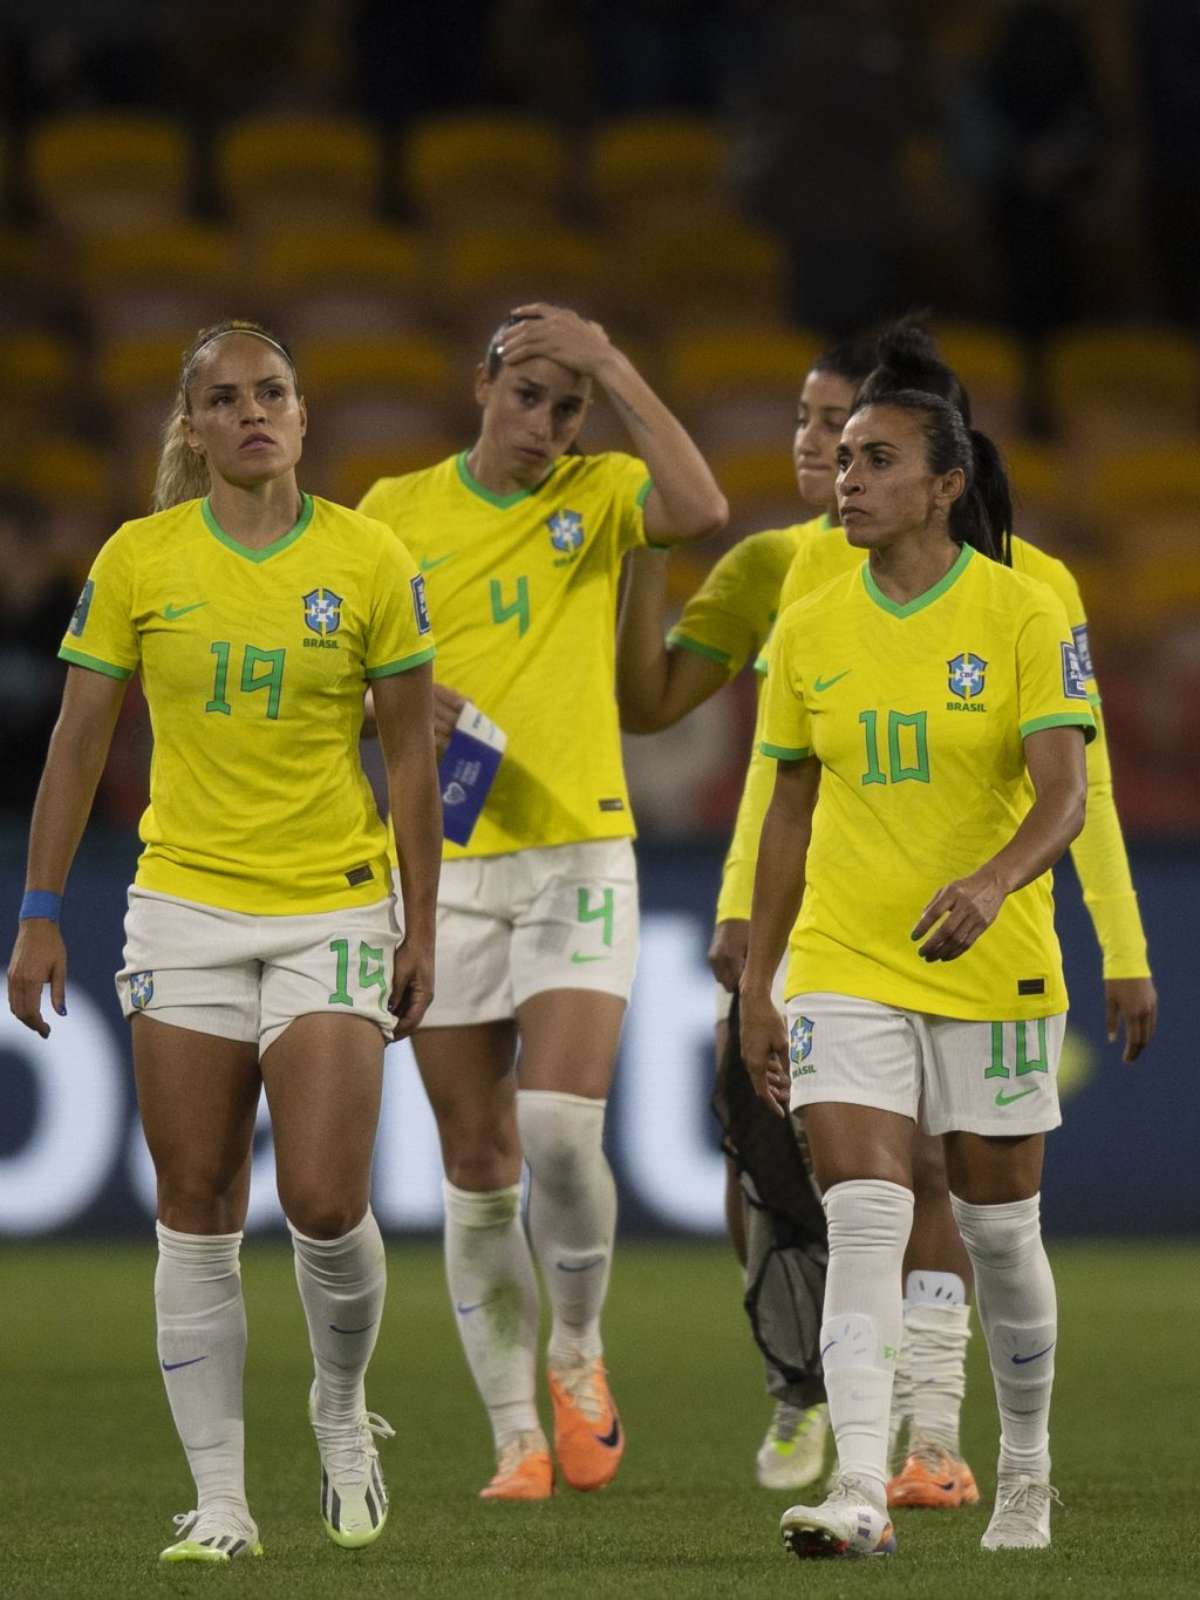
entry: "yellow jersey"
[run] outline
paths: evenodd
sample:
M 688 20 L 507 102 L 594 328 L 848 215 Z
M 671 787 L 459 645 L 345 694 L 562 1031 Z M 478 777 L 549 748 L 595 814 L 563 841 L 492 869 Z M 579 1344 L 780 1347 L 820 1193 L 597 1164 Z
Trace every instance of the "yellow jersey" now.
M 643 507 L 652 486 L 644 463 L 621 453 L 561 457 L 537 489 L 499 496 L 474 480 L 464 452 L 426 470 L 381 480 L 364 496 L 360 509 L 388 525 L 411 548 L 429 585 L 430 610 L 438 628 L 438 680 L 471 700 L 507 734 L 507 747 L 486 802 L 466 847 L 445 841 L 445 859 L 488 856 L 530 848 L 634 834 L 623 767 L 615 692 L 615 613 L 621 560 L 628 549 L 645 542 Z
M 98 554 L 59 652 L 72 665 L 124 679 L 140 670 L 154 737 L 149 806 L 141 818 L 137 885 L 172 896 L 250 914 L 304 914 L 370 903 L 389 895 L 388 837 L 357 752 L 368 681 L 414 668 L 434 656 L 422 579 L 410 555 L 388 529 L 354 511 L 305 495 L 300 519 L 290 531 L 263 549 L 249 549 L 219 528 L 208 501 L 193 500 L 120 527 Z
M 1111 767 L 1090 649 L 1086 611 L 1075 577 L 1063 562 L 1015 535 L 1012 540 L 1012 569 L 1047 584 L 1062 602 L 1086 679 L 1098 733 L 1087 749 L 1087 819 L 1070 850 L 1101 949 L 1104 979 L 1148 977 L 1150 973 L 1146 943 L 1113 791 Z M 722 881 L 717 920 L 749 917 L 759 836 L 774 784 L 774 763 L 761 756 L 761 698 L 760 719 Z M 849 544 L 839 528 L 835 537 L 800 541 L 779 595 L 779 611 L 841 574 L 857 569 L 866 559 L 862 550 Z M 755 663 L 760 673 L 767 671 L 764 655 Z
M 720 557 L 685 606 L 677 624 L 668 632 L 668 645 L 693 652 L 722 666 L 730 679 L 736 676 L 748 659 L 753 661 L 764 647 L 777 614 L 782 583 L 807 529 L 828 522 L 824 517 L 812 522 L 748 535 Z
M 1055 930 L 1050 873 L 1008 896 L 994 924 L 970 950 L 953 962 L 924 963 L 910 934 L 928 900 L 943 884 L 972 873 L 1009 841 L 1030 807 L 1023 740 L 1045 727 L 1074 726 L 1095 737 L 1087 685 L 1063 606 L 1046 586 L 963 547 L 949 572 L 926 593 L 900 606 L 879 591 L 865 562 L 782 612 L 772 644 L 763 752 L 779 761 L 815 756 L 822 768 L 808 858 L 804 899 L 791 938 L 786 993 L 832 991 L 935 1015 L 994 1021 L 1037 1018 L 1066 1010 L 1067 998 Z

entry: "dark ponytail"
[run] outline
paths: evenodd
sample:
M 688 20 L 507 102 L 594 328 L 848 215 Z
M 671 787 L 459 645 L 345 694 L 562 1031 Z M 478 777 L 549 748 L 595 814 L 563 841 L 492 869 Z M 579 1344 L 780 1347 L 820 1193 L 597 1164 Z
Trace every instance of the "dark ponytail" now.
M 967 428 L 971 428 L 972 418 L 970 396 L 957 375 L 943 360 L 935 339 L 927 325 L 927 313 L 917 311 L 884 327 L 875 340 L 876 364 L 861 386 L 856 397 L 856 404 L 877 403 L 885 396 L 900 391 L 917 391 L 938 396 L 947 401 L 959 411 Z
M 1010 531 L 1012 520 L 1011 492 L 1004 464 L 994 443 L 980 431 L 968 428 L 958 407 L 940 395 L 910 388 L 881 394 L 876 399 L 856 399 L 854 413 L 870 404 L 919 414 L 926 443 L 926 464 L 936 476 L 958 469 L 964 473 L 965 489 L 950 509 L 949 532 L 958 543 L 971 545 L 989 558 L 1006 565 L 1011 565 Z

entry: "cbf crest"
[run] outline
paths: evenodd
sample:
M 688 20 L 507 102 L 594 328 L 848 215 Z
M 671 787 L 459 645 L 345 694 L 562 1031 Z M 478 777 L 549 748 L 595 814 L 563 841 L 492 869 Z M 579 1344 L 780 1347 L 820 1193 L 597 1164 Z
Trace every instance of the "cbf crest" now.
M 560 509 L 547 519 L 551 543 L 555 550 L 568 557 L 573 557 L 583 545 L 585 535 L 582 515 L 569 509 Z
M 144 1011 L 152 1000 L 154 993 L 154 974 L 151 970 L 131 974 L 129 982 L 131 1004 L 135 1010 Z
M 806 1067 L 802 1064 L 808 1061 L 812 1051 L 814 1025 L 813 1020 L 801 1015 L 795 1018 L 791 1023 L 789 1033 L 789 1058 L 794 1075 L 813 1071 L 812 1066 Z
M 319 587 L 302 597 L 305 625 L 323 639 L 339 629 L 341 620 L 340 608 L 344 600 L 329 588 Z
M 948 686 L 951 692 L 963 700 L 972 700 L 984 691 L 985 675 L 988 663 L 973 653 L 965 652 L 948 661 Z

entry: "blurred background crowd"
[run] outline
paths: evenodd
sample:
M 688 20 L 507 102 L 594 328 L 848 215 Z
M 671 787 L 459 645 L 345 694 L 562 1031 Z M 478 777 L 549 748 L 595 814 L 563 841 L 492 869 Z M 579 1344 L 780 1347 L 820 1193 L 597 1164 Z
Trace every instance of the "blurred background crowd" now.
M 226 314 L 261 318 L 293 343 L 311 414 L 303 486 L 352 505 L 377 476 L 426 465 L 473 441 L 471 373 L 488 334 L 510 304 L 557 299 L 599 319 L 676 409 L 710 457 L 733 510 L 723 541 L 672 568 L 679 601 L 727 544 L 752 530 L 802 521 L 789 455 L 797 392 L 810 359 L 837 335 L 923 305 L 1014 475 L 1020 533 L 1069 560 L 1088 604 L 1123 817 L 1135 835 L 1196 836 L 1200 821 L 1200 4 L 1189 0 L 633 0 L 267 0 L 159 6 L 131 0 L 6 0 L 0 22 L 0 564 L 4 591 L 1 808 L 26 815 L 60 692 L 56 646 L 92 556 L 120 520 L 144 513 L 182 350 L 197 328 Z M 643 832 L 726 833 L 737 801 L 751 718 L 751 687 L 741 684 L 664 737 L 629 746 L 635 802 Z M 98 806 L 109 823 L 132 823 L 144 802 L 149 739 L 142 704 L 131 692 Z M 588 449 L 625 448 L 621 427 L 600 401 L 583 438 Z

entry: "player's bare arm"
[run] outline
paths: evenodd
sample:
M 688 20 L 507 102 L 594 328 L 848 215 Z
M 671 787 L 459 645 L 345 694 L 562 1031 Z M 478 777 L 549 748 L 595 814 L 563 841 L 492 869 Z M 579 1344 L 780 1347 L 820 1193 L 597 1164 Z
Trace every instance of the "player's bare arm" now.
M 47 891 L 61 895 L 92 805 L 126 689 L 126 681 L 74 666 L 68 668 L 61 710 L 52 736 L 32 818 L 25 889 Z M 67 959 L 60 929 L 56 921 L 35 917 L 21 922 L 8 969 L 9 1004 L 14 1016 L 45 1039 L 51 1030 L 40 1012 L 43 987 L 49 983 L 54 1011 L 64 1014 Z
M 600 383 L 629 433 L 635 454 L 645 462 L 654 485 L 643 510 L 648 538 L 663 543 L 683 542 L 719 531 L 728 520 L 728 505 L 703 457 L 680 422 L 643 379 L 629 359 L 612 345 L 603 328 L 571 311 L 539 302 L 515 308 L 513 316 L 524 318 L 505 333 L 502 356 L 507 365 L 539 357 L 548 358 Z
M 711 697 L 730 680 L 723 664 L 691 650 L 672 648 L 665 640 L 665 615 L 667 591 L 666 554 L 655 550 L 634 550 L 628 558 L 618 633 L 617 664 L 617 697 L 624 731 L 645 735 L 670 727 Z
M 926 906 L 910 937 L 915 941 L 930 933 L 918 952 L 926 961 L 954 960 L 972 946 L 995 920 L 1006 897 L 1048 871 L 1061 857 L 1084 824 L 1086 805 L 1086 778 L 1084 730 L 1074 727 L 1043 728 L 1029 735 L 1024 742 L 1026 765 L 1035 790 L 1035 801 L 1008 844 L 974 874 L 940 888 Z
M 757 864 L 746 961 L 740 984 L 742 1053 L 758 1097 L 778 1116 L 786 1117 L 790 1093 L 786 1028 L 771 999 L 771 986 L 804 895 L 806 862 L 820 778 L 820 763 L 813 757 L 779 763 L 773 795 L 764 821 Z

